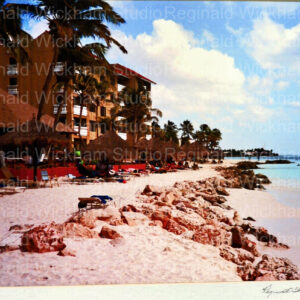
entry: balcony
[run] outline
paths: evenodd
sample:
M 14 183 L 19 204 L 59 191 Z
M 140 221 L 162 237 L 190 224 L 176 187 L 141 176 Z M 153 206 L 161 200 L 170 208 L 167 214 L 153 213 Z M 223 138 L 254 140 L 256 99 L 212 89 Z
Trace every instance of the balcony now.
M 18 70 L 17 65 L 9 65 L 7 71 L 7 75 L 9 76 L 14 75 L 18 75 Z
M 62 62 L 57 62 L 54 68 L 54 72 L 57 73 L 62 73 L 64 70 L 65 64 Z
M 61 111 L 61 115 L 66 114 L 67 114 L 67 105 L 65 104 L 63 104 Z M 57 114 L 59 106 L 59 104 L 55 104 L 53 108 L 53 113 L 56 114 Z
M 18 86 L 16 85 L 9 85 L 8 88 L 8 93 L 13 95 L 17 95 L 18 93 Z
M 81 107 L 80 105 L 74 105 L 74 115 L 78 115 L 78 116 L 80 115 L 80 111 Z M 82 111 L 82 116 L 87 116 L 87 107 L 85 106 L 83 106 Z
M 82 137 L 87 137 L 88 133 L 88 128 L 86 127 L 81 127 L 80 133 Z M 78 133 L 79 135 L 79 126 L 74 126 L 74 131 Z

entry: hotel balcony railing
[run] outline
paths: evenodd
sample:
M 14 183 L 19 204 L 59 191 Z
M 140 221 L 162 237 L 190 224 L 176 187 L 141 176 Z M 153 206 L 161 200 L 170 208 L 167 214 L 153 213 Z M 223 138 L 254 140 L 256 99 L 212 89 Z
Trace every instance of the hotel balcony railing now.
M 67 114 L 67 105 L 65 104 L 63 104 L 61 112 L 61 114 Z M 55 104 L 53 108 L 53 113 L 56 114 L 58 110 L 59 106 L 59 104 Z
M 60 73 L 64 71 L 65 64 L 61 62 L 57 62 L 54 68 L 54 72 L 56 73 Z
M 88 128 L 86 127 L 81 127 L 80 132 L 81 136 L 86 137 L 88 134 Z M 74 131 L 79 133 L 79 126 L 74 126 Z
M 78 115 L 78 116 L 80 115 L 80 111 L 81 107 L 80 105 L 74 105 L 74 115 Z M 87 116 L 87 107 L 83 106 L 82 112 L 82 116 Z
M 8 88 L 8 93 L 10 94 L 17 95 L 18 93 L 18 86 L 16 85 L 9 85 Z
M 18 70 L 17 65 L 9 65 L 7 71 L 7 75 L 18 75 Z

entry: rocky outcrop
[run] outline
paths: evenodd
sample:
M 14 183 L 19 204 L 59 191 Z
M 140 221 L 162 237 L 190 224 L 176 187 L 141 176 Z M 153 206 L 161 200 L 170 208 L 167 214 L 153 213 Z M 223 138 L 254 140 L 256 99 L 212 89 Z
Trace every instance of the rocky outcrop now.
M 34 228 L 24 233 L 21 239 L 21 243 L 20 247 L 21 251 L 26 252 L 33 252 L 42 253 L 63 250 L 66 246 L 63 241 L 62 230 L 62 226 L 54 223 L 47 225 L 42 225 Z
M 99 234 L 100 237 L 102 238 L 111 239 L 115 239 L 122 238 L 122 235 L 121 235 L 116 231 L 106 226 L 103 226 L 100 233 Z
M 63 226 L 62 233 L 64 237 L 69 238 L 79 237 L 84 238 L 88 238 L 88 239 L 92 238 L 96 238 L 98 237 L 98 233 L 96 231 L 92 230 L 91 229 L 80 224 L 74 223 L 64 223 Z

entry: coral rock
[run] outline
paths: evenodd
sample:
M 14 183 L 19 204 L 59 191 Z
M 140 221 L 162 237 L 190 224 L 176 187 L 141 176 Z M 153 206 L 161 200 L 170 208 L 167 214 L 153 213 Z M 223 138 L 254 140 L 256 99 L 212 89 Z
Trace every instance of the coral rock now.
M 99 234 L 100 237 L 109 239 L 113 239 L 122 238 L 122 237 L 118 232 L 114 230 L 109 228 L 110 227 L 103 226 L 100 233 Z

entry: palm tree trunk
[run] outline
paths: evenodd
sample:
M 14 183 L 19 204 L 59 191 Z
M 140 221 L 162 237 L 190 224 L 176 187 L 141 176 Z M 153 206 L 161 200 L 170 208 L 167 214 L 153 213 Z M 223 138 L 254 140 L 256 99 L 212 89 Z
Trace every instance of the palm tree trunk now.
M 78 129 L 79 133 L 80 145 L 80 150 L 82 146 L 82 142 L 81 129 L 82 115 L 83 109 L 83 101 L 81 100 L 80 112 L 79 123 L 79 131 Z
M 55 117 L 54 126 L 55 131 L 56 129 L 56 125 L 58 124 L 62 109 L 64 104 L 66 104 L 65 101 L 61 101 L 63 102 L 59 103 L 58 109 Z M 66 79 L 64 83 L 64 100 L 66 100 L 68 96 L 67 90 L 69 83 L 70 79 Z
M 52 81 L 54 72 L 54 68 L 57 62 L 59 52 L 57 47 L 55 45 L 54 50 L 54 52 L 51 65 L 44 84 L 41 95 L 39 103 L 38 113 L 37 117 L 37 121 L 40 121 L 41 117 L 42 117 L 43 113 L 44 106 L 49 93 L 51 81 Z

